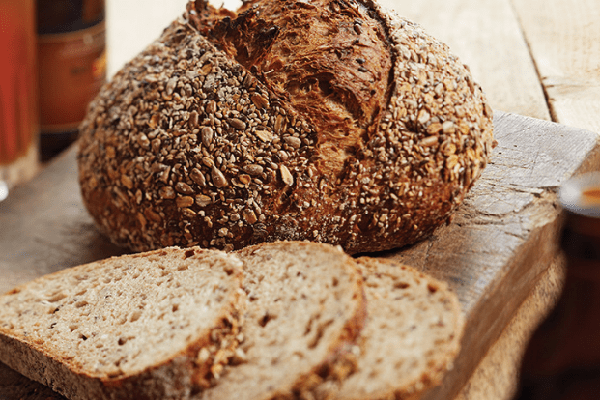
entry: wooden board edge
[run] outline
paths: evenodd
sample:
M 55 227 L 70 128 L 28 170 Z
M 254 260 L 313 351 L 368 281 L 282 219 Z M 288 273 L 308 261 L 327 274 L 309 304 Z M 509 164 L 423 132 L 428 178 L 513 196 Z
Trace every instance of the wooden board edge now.
M 528 298 L 560 254 L 558 243 L 562 221 L 562 214 L 558 205 L 557 188 L 547 188 L 543 196 L 547 197 L 542 206 L 549 207 L 556 207 L 552 217 L 544 224 L 531 231 L 530 236 L 536 239 L 526 243 L 520 248 L 516 258 L 511 259 L 511 265 L 533 265 L 527 272 L 516 268 L 506 268 L 507 273 L 496 284 L 493 290 L 498 291 L 508 287 L 513 295 L 508 302 L 500 302 L 499 298 L 494 296 L 494 291 L 486 296 L 496 299 L 496 304 L 478 303 L 468 315 L 460 352 L 456 359 L 452 370 L 447 373 L 441 386 L 433 388 L 424 395 L 421 400 L 445 400 L 457 397 L 482 360 L 490 350 L 516 315 L 519 309 Z M 600 135 L 597 135 L 595 144 L 581 164 L 574 170 L 572 176 L 600 170 Z M 508 117 L 511 113 L 495 112 L 495 122 Z M 477 327 L 484 327 L 485 335 L 475 337 L 472 333 L 478 331 Z M 552 122 L 539 120 L 542 124 L 559 125 Z M 526 285 L 525 290 L 514 289 L 519 285 Z M 524 116 L 524 121 L 534 119 Z M 490 311 L 490 306 L 496 308 Z M 589 131 L 590 136 L 595 132 Z

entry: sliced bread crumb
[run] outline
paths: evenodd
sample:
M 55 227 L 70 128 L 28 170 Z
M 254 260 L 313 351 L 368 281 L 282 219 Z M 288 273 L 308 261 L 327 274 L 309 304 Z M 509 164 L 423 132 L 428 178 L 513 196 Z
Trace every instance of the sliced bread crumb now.
M 361 334 L 357 371 L 339 385 L 322 385 L 321 393 L 335 393 L 335 398 L 341 400 L 374 399 L 419 399 L 425 390 L 440 384 L 445 372 L 452 366 L 452 362 L 459 351 L 464 322 L 458 299 L 448 288 L 446 284 L 409 267 L 390 260 L 361 257 L 357 261 L 365 282 L 365 291 L 368 304 L 368 316 L 367 323 Z
M 194 389 L 208 386 L 237 346 L 245 295 L 242 290 L 242 263 L 237 256 L 198 248 L 167 248 L 142 254 L 121 256 L 53 273 L 23 285 L 0 297 L 0 360 L 26 376 L 47 385 L 70 399 L 169 399 L 185 399 Z
M 326 379 L 340 379 L 353 370 L 353 358 L 343 351 L 355 342 L 365 318 L 365 308 L 361 278 L 356 268 L 355 262 L 338 247 L 312 243 L 284 242 L 252 246 L 238 252 L 244 263 L 244 289 L 247 293 L 248 305 L 244 320 L 243 358 L 239 360 L 239 365 L 229 367 L 215 387 L 206 390 L 202 395 L 201 399 L 268 399 L 301 397 Z

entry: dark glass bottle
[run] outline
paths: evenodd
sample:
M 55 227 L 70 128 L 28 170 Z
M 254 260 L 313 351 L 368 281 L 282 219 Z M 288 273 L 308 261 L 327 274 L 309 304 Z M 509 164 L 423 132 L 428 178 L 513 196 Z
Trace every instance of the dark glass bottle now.
M 566 275 L 563 290 L 555 308 L 532 336 L 523 360 L 520 381 L 520 387 L 516 399 L 529 400 L 583 400 L 600 399 L 600 173 L 591 173 L 571 180 L 564 185 L 559 192 L 559 200 L 564 210 L 565 218 L 560 243 L 566 257 Z
M 78 127 L 85 115 L 88 103 L 95 97 L 106 77 L 105 34 L 105 23 L 104 0 L 37 0 L 38 53 L 40 92 L 41 153 L 43 161 L 49 159 L 69 146 L 78 137 Z

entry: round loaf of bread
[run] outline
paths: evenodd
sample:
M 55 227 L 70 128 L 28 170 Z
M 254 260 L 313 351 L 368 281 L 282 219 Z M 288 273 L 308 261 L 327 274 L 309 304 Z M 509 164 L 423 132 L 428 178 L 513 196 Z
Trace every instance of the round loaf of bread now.
M 429 235 L 449 218 L 487 163 L 493 142 L 492 112 L 479 86 L 473 80 L 468 69 L 442 44 L 425 33 L 419 26 L 384 10 L 370 0 L 250 0 L 235 13 L 200 1 L 190 2 L 184 15 L 167 27 L 161 37 L 119 71 L 92 103 L 82 125 L 78 161 L 83 201 L 101 229 L 113 241 L 139 251 L 171 245 L 190 245 L 234 249 L 255 243 L 283 240 L 308 240 L 341 245 L 349 253 L 384 250 L 410 244 Z

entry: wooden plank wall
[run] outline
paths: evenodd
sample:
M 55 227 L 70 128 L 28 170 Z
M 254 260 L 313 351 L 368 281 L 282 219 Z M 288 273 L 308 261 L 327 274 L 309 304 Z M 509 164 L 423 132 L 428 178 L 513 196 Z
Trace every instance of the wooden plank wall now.
M 596 0 L 512 0 L 517 14 L 544 87 L 546 91 L 553 120 L 562 124 L 587 129 L 600 133 L 600 2 Z
M 105 0 L 106 6 L 107 34 L 107 68 L 108 76 L 112 76 L 116 72 L 147 45 L 157 38 L 168 24 L 184 12 L 187 0 Z M 137 30 L 130 27 L 137 26 Z M 138 11 L 143 8 L 143 12 Z

